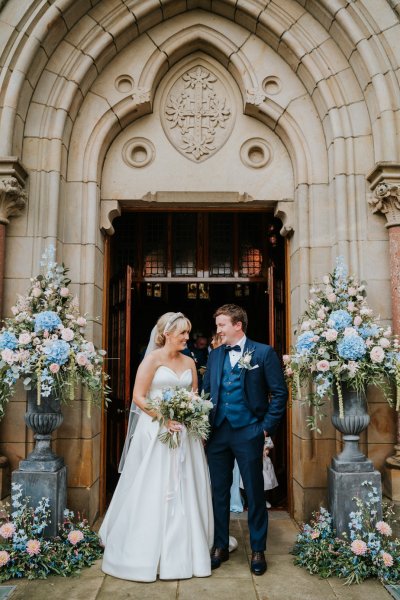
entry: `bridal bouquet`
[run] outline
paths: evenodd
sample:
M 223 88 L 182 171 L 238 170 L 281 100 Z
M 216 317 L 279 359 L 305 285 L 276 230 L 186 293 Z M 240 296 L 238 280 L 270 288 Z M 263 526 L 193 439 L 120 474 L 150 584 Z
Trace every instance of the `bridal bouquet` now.
M 207 439 L 210 427 L 208 415 L 213 407 L 213 403 L 207 399 L 208 394 L 194 392 L 181 387 L 172 388 L 168 387 L 163 390 L 161 398 L 157 397 L 147 401 L 147 407 L 151 410 L 155 410 L 159 416 L 153 419 L 160 421 L 160 426 L 166 427 L 168 420 L 173 420 L 179 422 L 186 428 L 188 435 L 192 436 L 199 439 Z M 159 434 L 160 441 L 168 444 L 170 448 L 177 448 L 181 442 L 182 432 L 172 432 L 168 430 Z
M 301 384 L 310 381 L 314 384 L 315 393 L 307 397 L 308 403 L 314 407 L 315 414 L 307 419 L 311 429 L 317 429 L 316 419 L 322 417 L 321 410 L 325 396 L 331 396 L 336 387 L 339 399 L 340 417 L 343 417 L 341 383 L 346 382 L 349 387 L 362 392 L 368 384 L 381 387 L 387 399 L 391 403 L 392 383 L 397 389 L 397 410 L 400 410 L 400 346 L 398 338 L 392 335 L 390 327 L 382 327 L 367 304 L 365 285 L 358 282 L 355 277 L 349 275 L 342 259 L 338 258 L 334 272 L 323 277 L 322 284 L 312 287 L 307 309 L 300 320 L 300 331 L 291 354 L 283 357 L 285 365 L 285 373 L 297 397 L 301 398 Z
M 105 351 L 95 349 L 93 343 L 87 340 L 83 334 L 87 319 L 79 313 L 78 301 L 69 288 L 70 281 L 65 267 L 54 262 L 54 248 L 50 247 L 43 256 L 41 264 L 43 273 L 32 279 L 30 287 L 26 295 L 19 295 L 16 304 L 10 308 L 14 316 L 5 320 L 5 324 L 0 331 L 0 418 L 4 413 L 5 405 L 13 393 L 17 380 L 22 379 L 25 389 L 37 388 L 38 405 L 41 397 L 48 397 L 53 392 L 63 401 L 72 400 L 76 384 L 81 381 L 88 390 L 92 401 L 100 403 L 102 396 L 108 392 L 103 371 L 103 359 Z

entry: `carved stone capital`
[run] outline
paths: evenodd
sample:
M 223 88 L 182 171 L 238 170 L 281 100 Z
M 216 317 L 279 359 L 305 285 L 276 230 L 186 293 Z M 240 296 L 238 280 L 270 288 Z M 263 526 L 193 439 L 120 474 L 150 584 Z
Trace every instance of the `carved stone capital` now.
M 262 89 L 258 88 L 250 88 L 246 90 L 246 103 L 248 104 L 252 104 L 256 106 L 258 106 L 262 104 L 266 97 L 266 94 Z
M 27 195 L 25 191 L 18 181 L 16 177 L 8 176 L 10 177 L 0 177 L 0 224 L 9 225 L 9 218 L 12 217 L 19 216 L 25 207 L 27 202 Z
M 374 193 L 374 197 L 369 200 L 369 203 L 372 207 L 373 213 L 380 213 L 384 214 L 387 220 L 386 227 L 400 226 L 400 165 L 396 163 L 379 163 L 367 177 L 367 179 L 370 183 L 370 190 Z
M 373 213 L 380 212 L 385 215 L 387 220 L 386 227 L 400 226 L 400 184 L 396 185 L 386 183 L 386 181 L 378 184 L 374 191 L 374 198 L 370 199 L 369 203 L 373 208 Z

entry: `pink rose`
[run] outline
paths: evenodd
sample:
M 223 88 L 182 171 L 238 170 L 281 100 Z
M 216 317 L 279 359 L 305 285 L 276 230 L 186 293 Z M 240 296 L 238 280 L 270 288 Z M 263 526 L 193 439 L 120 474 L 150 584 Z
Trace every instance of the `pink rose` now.
M 31 341 L 31 335 L 28 333 L 23 333 L 19 335 L 19 342 L 21 345 L 25 345 L 30 343 Z
M 32 296 L 36 298 L 39 298 L 42 294 L 42 290 L 38 287 L 34 287 L 32 291 Z
M 76 321 L 78 326 L 80 327 L 84 327 L 85 326 L 87 321 L 86 320 L 84 317 L 80 316 L 81 317 L 78 317 Z
M 333 329 L 328 329 L 323 335 L 328 342 L 334 341 L 337 339 L 338 335 L 338 334 L 337 330 Z
M 311 533 L 311 538 L 314 539 L 318 539 L 316 538 L 320 537 L 320 532 L 316 530 L 313 530 Z
M 316 365 L 318 371 L 325 372 L 329 370 L 330 368 L 330 366 L 329 361 L 325 360 L 320 360 Z
M 358 315 L 354 318 L 354 325 L 358 327 L 359 326 L 360 326 L 362 322 L 362 318 Z
M 66 287 L 62 287 L 61 289 L 60 287 L 60 292 L 59 292 L 61 297 L 68 297 L 69 295 L 69 289 Z
M 74 336 L 74 333 L 72 329 L 68 328 L 64 328 L 61 332 L 61 338 L 65 341 L 69 341 L 73 340 Z
M 85 366 L 87 364 L 88 360 L 87 356 L 84 353 L 80 352 L 76 354 L 76 360 L 77 364 L 81 366 Z
M 355 296 L 357 293 L 357 289 L 354 287 L 349 287 L 348 290 L 348 294 L 351 296 Z
M 288 364 L 290 361 L 290 356 L 286 354 L 284 355 L 283 355 L 282 359 L 284 364 Z
M 7 348 L 6 347 L 3 351 L 2 349 L 1 356 L 2 358 L 6 363 L 11 365 L 12 364 L 16 361 L 16 356 L 12 350 Z
M 59 372 L 60 368 L 60 367 L 57 363 L 54 363 L 50 364 L 49 368 L 51 372 L 51 373 L 55 374 Z
M 330 293 L 327 295 L 327 299 L 330 303 L 334 303 L 336 301 L 337 297 L 335 293 Z
M 322 320 L 325 319 L 326 313 L 325 315 L 325 311 L 323 309 L 319 309 L 317 313 L 318 318 Z
M 382 363 L 385 357 L 385 353 L 382 347 L 380 346 L 375 346 L 370 350 L 370 355 L 372 362 L 377 363 Z
M 383 337 L 379 339 L 379 344 L 382 348 L 386 348 L 390 347 L 390 342 L 387 338 Z
M 352 327 L 346 327 L 343 332 L 344 336 L 354 335 L 356 332 L 354 328 Z
M 354 304 L 354 302 L 349 302 L 347 306 L 347 310 L 350 312 L 355 312 L 357 310 Z
M 287 366 L 285 371 L 287 376 L 290 377 L 294 374 L 294 372 L 292 368 L 288 367 Z

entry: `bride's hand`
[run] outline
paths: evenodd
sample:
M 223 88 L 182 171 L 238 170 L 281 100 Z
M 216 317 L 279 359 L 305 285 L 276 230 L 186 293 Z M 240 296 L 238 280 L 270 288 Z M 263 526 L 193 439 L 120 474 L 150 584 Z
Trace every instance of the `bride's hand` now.
M 182 429 L 182 424 L 176 421 L 172 420 L 168 420 L 167 424 L 167 428 L 170 432 L 174 432 L 181 431 Z

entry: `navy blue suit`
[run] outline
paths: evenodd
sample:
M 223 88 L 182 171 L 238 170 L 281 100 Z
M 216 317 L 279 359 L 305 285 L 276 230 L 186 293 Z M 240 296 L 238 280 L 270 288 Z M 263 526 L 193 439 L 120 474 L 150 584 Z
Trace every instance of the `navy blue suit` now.
M 209 394 L 214 406 L 210 416 L 211 434 L 207 444 L 207 452 L 212 488 L 215 527 L 214 547 L 227 548 L 229 541 L 229 517 L 230 491 L 234 459 L 237 460 L 248 499 L 248 521 L 252 551 L 265 551 L 268 522 L 268 515 L 265 504 L 262 468 L 262 456 L 265 430 L 270 435 L 274 434 L 285 411 L 287 396 L 287 391 L 280 362 L 272 347 L 252 341 L 247 338 L 243 352 L 252 352 L 251 365 L 253 369 L 240 368 L 237 364 L 232 370 L 224 345 L 211 352 L 208 361 L 203 383 L 203 390 Z

